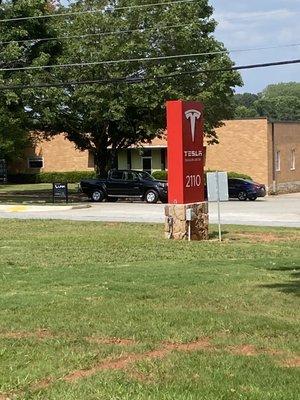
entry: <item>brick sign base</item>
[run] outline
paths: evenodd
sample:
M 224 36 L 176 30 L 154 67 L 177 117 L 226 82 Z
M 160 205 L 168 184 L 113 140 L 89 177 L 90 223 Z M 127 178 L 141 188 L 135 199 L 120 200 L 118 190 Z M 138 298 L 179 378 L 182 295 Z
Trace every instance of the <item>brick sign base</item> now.
M 165 234 L 166 238 L 170 239 L 181 240 L 188 239 L 189 224 L 191 224 L 191 240 L 197 240 L 197 241 L 209 239 L 208 227 L 209 223 L 208 210 L 208 202 L 200 202 L 202 203 L 186 204 L 169 204 L 165 206 Z M 194 219 L 189 222 L 186 218 L 187 209 L 191 209 L 194 215 Z

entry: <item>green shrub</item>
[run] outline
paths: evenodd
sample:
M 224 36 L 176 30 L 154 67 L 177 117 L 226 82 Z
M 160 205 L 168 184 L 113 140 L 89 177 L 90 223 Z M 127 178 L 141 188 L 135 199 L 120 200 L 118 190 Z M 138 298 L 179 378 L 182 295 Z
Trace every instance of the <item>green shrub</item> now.
M 93 171 L 71 171 L 69 172 L 46 172 L 38 173 L 37 176 L 37 182 L 40 183 L 66 182 L 71 183 L 76 183 L 84 179 L 91 179 L 95 177 L 96 177 L 96 173 Z
M 241 173 L 239 173 L 231 171 L 229 172 L 228 173 L 228 177 L 231 178 L 238 178 L 250 180 L 252 181 L 254 179 L 248 175 Z
M 167 171 L 163 170 L 161 171 L 154 171 L 152 174 L 153 177 L 158 180 L 166 180 L 168 179 L 168 175 Z
M 8 182 L 8 183 L 15 184 L 32 183 L 36 183 L 37 174 L 28 174 L 24 173 L 12 174 L 9 173 L 7 178 Z
M 61 182 L 76 183 L 84 179 L 91 179 L 97 176 L 94 171 L 71 171 L 69 172 L 41 172 L 33 174 L 19 173 L 21 174 L 9 174 L 8 179 L 9 183 L 48 183 Z
M 245 174 L 231 171 L 229 172 L 228 173 L 228 178 L 238 178 L 250 180 L 254 180 L 251 177 Z M 152 174 L 152 175 L 155 179 L 162 180 L 167 180 L 168 178 L 168 172 L 166 171 L 154 171 Z M 213 170 L 209 170 L 205 171 L 205 183 L 206 181 L 206 173 L 209 172 L 216 172 Z
M 237 178 L 250 180 L 252 181 L 253 179 L 249 176 L 245 174 L 232 171 L 228 171 L 230 172 L 227 172 L 229 180 L 230 179 Z M 217 172 L 214 170 L 209 170 L 205 171 L 205 185 L 206 183 L 206 174 L 209 172 Z

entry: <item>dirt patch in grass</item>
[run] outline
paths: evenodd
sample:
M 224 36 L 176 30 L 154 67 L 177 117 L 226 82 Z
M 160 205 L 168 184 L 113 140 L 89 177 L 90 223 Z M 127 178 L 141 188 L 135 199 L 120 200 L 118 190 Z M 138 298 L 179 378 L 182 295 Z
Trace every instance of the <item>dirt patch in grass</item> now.
M 132 380 L 137 381 L 142 383 L 146 383 L 150 384 L 153 383 L 153 376 L 150 375 L 152 374 L 146 374 L 136 370 L 130 370 L 128 373 L 129 376 Z
M 53 381 L 53 379 L 51 378 L 46 378 L 39 381 L 37 382 L 32 385 L 31 389 L 34 391 L 46 389 Z
M 0 333 L 0 339 L 17 339 L 15 340 L 32 338 L 36 339 L 41 340 L 64 338 L 70 338 L 70 336 L 60 335 L 55 334 L 50 331 L 46 329 L 42 329 L 34 332 L 29 332 L 15 331 Z M 130 346 L 138 344 L 138 342 L 132 339 L 120 338 L 115 337 L 111 338 L 106 338 L 91 336 L 84 339 L 90 343 L 109 345 Z
M 194 351 L 206 349 L 213 349 L 211 342 L 209 338 L 203 338 L 196 341 L 187 343 L 166 343 L 166 348 L 170 351 L 174 350 L 183 351 Z
M 132 346 L 138 344 L 138 342 L 132 339 L 120 338 L 112 337 L 114 338 L 102 338 L 91 336 L 93 337 L 87 337 L 85 338 L 89 343 L 102 344 L 108 345 L 113 344 L 111 345 L 128 346 Z
M 294 357 L 296 358 L 291 358 L 284 361 L 281 365 L 285 367 L 292 368 L 300 368 L 300 357 Z
M 131 354 L 125 355 L 116 359 L 109 359 L 102 362 L 89 369 L 84 370 L 80 370 L 74 371 L 68 375 L 64 377 L 64 380 L 68 382 L 72 382 L 77 380 L 83 378 L 91 376 L 100 371 L 105 370 L 118 370 L 125 369 L 130 364 L 140 361 L 151 359 L 160 359 L 166 357 L 170 352 L 174 351 L 196 351 L 202 349 L 206 349 L 211 348 L 210 340 L 208 338 L 204 338 L 197 341 L 188 343 L 164 343 L 161 348 L 157 349 L 147 352 L 139 354 Z
M 256 348 L 252 345 L 241 345 L 237 346 L 232 346 L 228 347 L 228 351 L 233 354 L 237 355 L 250 356 L 255 356 L 259 354 L 260 354 Z
M 48 330 L 44 329 L 33 332 L 26 332 L 16 331 L 0 333 L 0 339 L 22 339 L 35 338 L 43 340 L 44 339 L 53 339 L 58 337 Z
M 235 355 L 250 356 L 256 356 L 260 355 L 265 354 L 272 356 L 280 356 L 284 355 L 284 352 L 280 350 L 274 349 L 267 349 L 257 348 L 257 347 L 253 345 L 246 344 L 244 345 L 230 346 L 226 348 L 229 352 Z
M 244 240 L 248 241 L 252 243 L 257 243 L 261 242 L 265 243 L 280 242 L 286 242 L 295 240 L 299 240 L 299 235 L 294 235 L 288 234 L 290 235 L 275 234 L 271 232 L 247 232 L 243 233 L 234 233 L 234 235 L 228 239 L 231 240 Z
M 104 227 L 117 227 L 121 225 L 123 223 L 117 222 L 108 222 L 104 224 Z
M 210 351 L 223 350 L 217 346 L 213 346 L 209 337 L 204 337 L 195 341 L 186 343 L 162 342 L 160 346 L 153 350 L 141 353 L 128 353 L 115 358 L 108 358 L 89 368 L 73 371 L 58 380 L 72 383 L 78 380 L 92 376 L 101 371 L 108 370 L 123 370 L 127 372 L 128 376 L 135 380 L 145 383 L 152 383 L 152 377 L 139 371 L 133 367 L 129 368 L 133 363 L 154 359 L 162 359 L 166 357 L 174 351 L 183 352 L 191 352 L 201 350 Z M 286 354 L 283 351 L 270 349 L 261 349 L 249 344 L 242 344 L 244 345 L 228 346 L 222 349 L 235 355 L 250 356 L 256 356 L 262 354 L 266 354 L 274 356 Z M 88 342 L 111 345 L 112 344 L 123 346 L 130 346 L 139 343 L 132 339 L 112 338 L 101 338 L 93 336 L 85 338 Z M 35 333 L 13 332 L 4 334 L 0 337 L 18 338 L 37 337 L 41 339 L 55 337 L 48 330 L 41 330 Z M 31 385 L 30 390 L 34 392 L 45 389 L 55 382 L 53 378 L 49 377 L 41 380 Z M 286 359 L 281 365 L 285 367 L 294 368 L 300 366 L 300 357 Z M 10 400 L 14 394 L 21 394 L 16 391 L 7 395 L 0 393 L 0 400 Z

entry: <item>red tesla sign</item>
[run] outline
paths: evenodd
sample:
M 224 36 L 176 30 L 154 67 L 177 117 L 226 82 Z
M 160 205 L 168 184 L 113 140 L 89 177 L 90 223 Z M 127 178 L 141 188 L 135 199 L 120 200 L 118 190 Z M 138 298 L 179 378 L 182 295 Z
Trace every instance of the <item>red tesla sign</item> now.
M 184 204 L 200 202 L 204 201 L 204 158 L 203 135 L 203 115 L 204 105 L 198 102 L 177 100 L 179 101 L 167 101 L 167 126 L 168 148 L 168 202 L 175 204 Z

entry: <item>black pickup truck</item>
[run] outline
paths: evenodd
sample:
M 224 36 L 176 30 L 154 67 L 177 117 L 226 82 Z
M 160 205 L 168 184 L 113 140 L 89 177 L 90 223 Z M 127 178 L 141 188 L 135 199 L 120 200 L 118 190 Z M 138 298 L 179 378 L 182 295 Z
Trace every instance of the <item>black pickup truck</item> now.
M 125 170 L 110 170 L 106 179 L 101 178 L 97 179 L 82 180 L 79 185 L 79 191 L 84 192 L 93 202 L 100 202 L 104 200 L 109 201 L 116 201 L 120 198 L 138 198 L 149 203 L 155 203 L 159 200 L 165 204 L 167 201 L 167 182 L 156 180 L 149 174 L 143 171 Z

